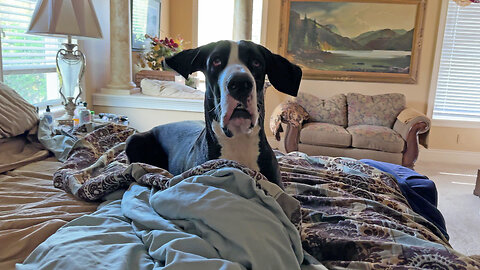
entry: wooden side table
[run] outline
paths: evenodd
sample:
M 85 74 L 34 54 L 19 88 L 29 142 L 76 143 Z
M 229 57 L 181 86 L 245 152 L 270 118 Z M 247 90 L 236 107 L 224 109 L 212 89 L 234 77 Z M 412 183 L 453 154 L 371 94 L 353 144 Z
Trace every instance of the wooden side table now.
M 473 192 L 474 195 L 480 196 L 480 168 L 477 172 L 477 175 L 475 188 Z

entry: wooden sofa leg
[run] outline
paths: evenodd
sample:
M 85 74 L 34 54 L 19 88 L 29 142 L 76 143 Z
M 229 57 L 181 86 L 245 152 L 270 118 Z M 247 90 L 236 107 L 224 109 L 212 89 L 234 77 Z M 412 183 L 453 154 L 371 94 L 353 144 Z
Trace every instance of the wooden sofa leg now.
M 418 135 L 419 131 L 424 130 L 427 126 L 427 124 L 423 122 L 419 122 L 412 126 L 407 136 L 406 145 L 405 149 L 403 153 L 402 162 L 402 166 L 407 167 L 413 169 L 415 163 L 417 159 L 419 154 L 419 150 Z
M 287 128 L 286 128 L 284 144 L 286 153 L 289 153 L 294 151 L 298 151 L 299 133 L 299 128 L 289 124 L 287 124 Z
M 480 168 L 477 172 L 476 185 L 475 183 L 474 193 L 473 191 L 474 195 L 475 195 L 480 197 Z

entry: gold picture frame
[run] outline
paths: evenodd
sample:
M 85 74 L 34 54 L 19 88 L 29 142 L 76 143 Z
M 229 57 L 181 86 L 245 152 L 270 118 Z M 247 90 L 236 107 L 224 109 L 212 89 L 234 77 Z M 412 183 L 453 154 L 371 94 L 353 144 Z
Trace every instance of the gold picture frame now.
M 303 69 L 303 79 L 374 82 L 401 83 L 417 83 L 419 57 L 422 44 L 423 23 L 425 14 L 426 0 L 283 0 L 280 28 L 279 53 Z

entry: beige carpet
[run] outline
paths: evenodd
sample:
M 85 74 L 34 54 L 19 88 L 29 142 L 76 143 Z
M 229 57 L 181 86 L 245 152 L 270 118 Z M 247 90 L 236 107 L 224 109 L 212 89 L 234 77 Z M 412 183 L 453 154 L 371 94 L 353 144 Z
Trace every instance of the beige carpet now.
M 477 171 L 480 167 L 480 162 L 478 166 L 424 162 L 420 161 L 416 163 L 415 170 L 418 172 L 427 176 L 436 183 L 439 199 L 438 207 L 445 217 L 447 230 L 450 236 L 450 242 L 454 249 L 466 255 L 480 255 L 480 197 L 473 195 L 473 191 L 475 186 Z

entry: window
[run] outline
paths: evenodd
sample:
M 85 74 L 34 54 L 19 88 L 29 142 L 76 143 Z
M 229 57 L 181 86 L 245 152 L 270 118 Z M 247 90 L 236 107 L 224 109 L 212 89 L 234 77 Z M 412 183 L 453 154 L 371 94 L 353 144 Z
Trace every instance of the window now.
M 145 34 L 149 34 L 151 36 L 159 36 L 160 24 L 161 0 L 131 0 L 132 9 L 131 10 L 132 14 L 131 18 L 132 22 L 132 49 L 137 50 L 144 50 L 149 44 L 148 40 L 145 39 Z
M 436 89 L 434 102 L 432 119 L 440 120 L 475 121 L 480 122 L 480 21 L 480 4 L 472 4 L 468 6 L 462 7 L 458 5 L 453 1 L 448 1 L 448 8 L 446 14 L 446 20 L 439 64 L 438 79 L 433 81 L 432 89 Z
M 64 39 L 37 36 L 26 34 L 30 21 L 32 15 L 36 5 L 37 0 L 0 0 L 0 26 L 2 34 L 0 36 L 1 59 L 2 61 L 0 76 L 3 72 L 3 78 L 0 78 L 5 83 L 14 89 L 29 102 L 33 104 L 45 103 L 48 99 L 49 104 L 59 103 L 58 80 L 55 61 L 56 55 Z
M 198 46 L 204 45 L 219 40 L 231 40 L 233 36 L 234 0 L 198 0 Z M 253 0 L 252 19 L 252 42 L 260 43 L 261 28 L 262 20 L 262 10 L 263 0 Z
M 198 46 L 221 40 L 231 40 L 233 37 L 234 0 L 198 0 Z M 263 0 L 253 0 L 252 17 L 252 41 L 256 43 L 261 43 L 262 12 Z M 205 91 L 205 87 L 204 83 L 205 79 L 203 74 L 197 72 L 197 76 L 200 81 L 199 89 Z M 221 10 L 223 12 L 217 12 Z

